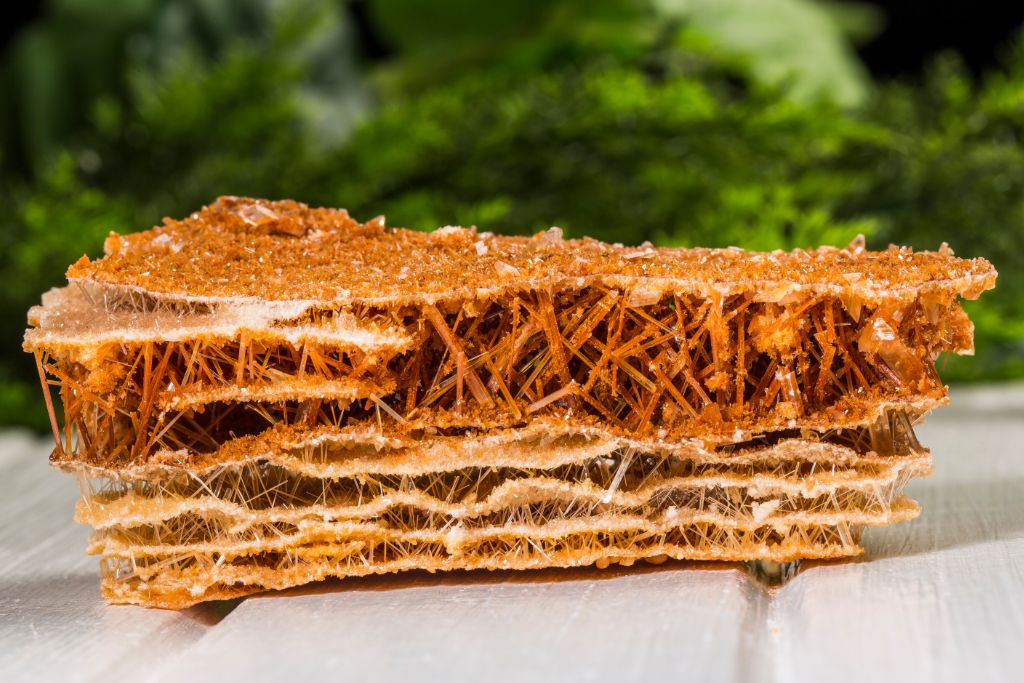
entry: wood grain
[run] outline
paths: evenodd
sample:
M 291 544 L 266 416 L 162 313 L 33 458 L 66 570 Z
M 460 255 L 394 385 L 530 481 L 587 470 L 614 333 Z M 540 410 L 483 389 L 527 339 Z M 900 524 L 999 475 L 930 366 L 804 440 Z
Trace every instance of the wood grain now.
M 52 444 L 18 433 L 4 435 L 0 461 L 0 669 L 0 681 L 93 681 L 121 674 L 134 678 L 148 671 L 151 663 L 179 654 L 204 634 L 215 616 L 201 609 L 180 614 L 151 610 L 110 608 L 99 595 L 96 560 L 83 554 L 89 530 L 71 521 L 78 490 L 75 481 L 52 470 L 46 462 Z
M 424 573 L 349 580 L 178 613 L 104 605 L 98 593 L 95 560 L 83 554 L 87 530 L 71 522 L 76 484 L 47 467 L 45 442 L 15 431 L 0 437 L 0 681 L 95 680 L 119 676 L 145 681 L 276 680 L 327 674 L 333 678 L 383 680 L 656 680 L 681 678 L 711 681 L 1019 680 L 1024 660 L 1024 385 L 956 391 L 953 407 L 938 411 L 920 431 L 922 441 L 936 453 L 936 475 L 910 485 L 925 513 L 915 522 L 868 531 L 863 561 L 809 566 L 783 588 L 767 592 L 740 568 L 682 563 L 626 569 L 432 575 Z

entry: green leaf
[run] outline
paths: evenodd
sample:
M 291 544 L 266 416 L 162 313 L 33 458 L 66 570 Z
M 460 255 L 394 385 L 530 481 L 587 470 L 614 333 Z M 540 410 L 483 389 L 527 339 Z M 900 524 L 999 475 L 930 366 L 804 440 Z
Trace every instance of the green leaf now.
M 764 83 L 785 87 L 793 97 L 805 101 L 827 96 L 845 107 L 864 103 L 869 87 L 867 75 L 848 42 L 836 14 L 809 0 L 653 0 L 661 12 L 684 21 L 684 32 L 693 32 L 703 37 L 724 53 L 746 59 L 753 75 Z

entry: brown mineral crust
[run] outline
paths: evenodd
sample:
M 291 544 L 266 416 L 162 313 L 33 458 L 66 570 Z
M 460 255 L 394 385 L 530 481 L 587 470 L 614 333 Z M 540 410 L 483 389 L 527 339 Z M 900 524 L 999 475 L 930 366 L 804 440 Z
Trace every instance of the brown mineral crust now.
M 131 559 L 165 559 L 197 554 L 217 554 L 229 561 L 267 552 L 279 552 L 334 542 L 338 538 L 372 538 L 395 544 L 442 544 L 451 541 L 453 527 L 449 522 L 434 528 L 396 529 L 387 522 L 372 520 L 306 520 L 285 532 L 280 531 L 281 523 L 251 526 L 238 525 L 236 532 L 225 537 L 186 539 L 178 543 L 168 542 L 167 536 L 180 534 L 180 529 L 170 525 L 104 529 L 93 534 L 88 551 L 108 558 Z M 840 524 L 881 526 L 918 517 L 919 507 L 912 501 L 902 497 L 890 502 L 884 511 L 846 510 L 838 509 L 829 514 L 802 511 L 768 516 L 763 522 L 750 518 L 734 518 L 719 512 L 675 513 L 669 516 L 659 514 L 656 518 L 615 512 L 536 523 L 513 522 L 479 527 L 461 526 L 458 535 L 482 542 L 518 537 L 549 540 L 572 534 L 640 531 L 653 537 L 665 535 L 685 524 L 709 524 L 734 531 L 753 532 L 765 526 L 787 529 L 815 526 L 834 526 Z M 206 532 L 217 526 L 204 519 L 205 524 L 195 525 L 192 519 L 185 523 Z
M 440 571 L 463 569 L 514 570 L 595 565 L 601 569 L 617 563 L 627 567 L 640 559 L 658 563 L 668 559 L 707 561 L 739 561 L 757 559 L 785 562 L 801 559 L 831 559 L 857 556 L 864 551 L 857 543 L 862 529 L 858 525 L 814 526 L 778 529 L 768 524 L 753 531 L 734 530 L 707 523 L 681 524 L 667 534 L 655 535 L 639 530 L 589 530 L 553 538 L 513 536 L 487 541 L 476 540 L 472 534 L 456 534 L 440 543 L 396 543 L 370 535 L 342 542 L 316 543 L 247 556 L 236 562 L 219 561 L 220 553 L 194 553 L 172 558 L 103 558 L 103 594 L 110 602 L 180 609 L 202 601 L 227 598 L 296 586 L 333 577 L 361 576 L 417 569 Z
M 161 480 L 122 480 L 80 500 L 74 519 L 98 529 L 133 529 L 148 535 L 150 545 L 156 528 L 164 543 L 193 538 L 200 529 L 206 540 L 264 530 L 274 524 L 276 533 L 321 522 L 360 520 L 386 524 L 393 529 L 498 526 L 503 528 L 522 520 L 582 519 L 599 513 L 659 515 L 672 506 L 676 517 L 709 519 L 730 524 L 760 524 L 769 520 L 777 524 L 835 523 L 835 515 L 861 513 L 865 523 L 887 514 L 909 478 L 930 473 L 931 457 L 919 454 L 885 458 L 868 457 L 875 465 L 815 469 L 804 462 L 769 468 L 712 465 L 698 467 L 680 460 L 667 464 L 661 478 L 631 459 L 616 491 L 608 491 L 608 478 L 617 476 L 617 470 L 602 472 L 600 460 L 592 459 L 542 471 L 471 468 L 444 473 L 418 473 L 403 486 L 402 475 L 361 474 L 326 481 L 251 462 L 248 467 L 191 479 L 183 472 Z M 285 481 L 295 489 L 275 497 L 267 484 L 280 486 Z M 237 487 L 241 481 L 270 493 L 253 498 L 251 492 Z
M 503 291 L 558 289 L 571 284 L 595 283 L 632 292 L 641 297 L 667 291 L 725 296 L 752 291 L 767 301 L 780 301 L 792 292 L 843 293 L 868 300 L 954 292 L 969 299 L 994 286 L 996 272 L 986 259 L 956 259 L 947 248 L 936 253 L 893 247 L 883 252 L 828 248 L 752 254 L 738 249 L 626 247 L 588 239 L 563 240 L 557 228 L 532 238 L 495 236 L 470 229 L 446 228 L 427 233 L 384 227 L 382 218 L 361 225 L 342 210 L 314 208 L 290 200 L 274 201 L 224 197 L 181 221 L 166 219 L 163 226 L 127 236 L 110 235 L 105 245 L 106 257 L 95 262 L 84 257 L 68 270 L 69 279 L 106 283 L 172 299 L 203 301 L 242 299 L 265 301 L 297 300 L 326 305 L 393 305 L 494 297 Z
M 376 416 L 355 419 L 345 416 L 334 401 L 290 403 L 232 403 L 207 405 L 202 413 L 172 411 L 144 419 L 140 425 L 120 413 L 109 419 L 94 408 L 79 416 L 79 443 L 70 449 L 58 448 L 54 454 L 110 468 L 130 468 L 173 452 L 191 458 L 224 449 L 246 448 L 231 443 L 242 437 L 258 436 L 278 425 L 294 425 L 305 428 L 377 425 L 385 434 L 435 433 L 439 431 L 455 434 L 484 430 L 529 426 L 534 418 L 555 418 L 568 427 L 597 427 L 616 437 L 639 440 L 657 440 L 667 444 L 700 443 L 713 450 L 791 429 L 820 434 L 868 426 L 890 411 L 904 412 L 914 421 L 947 401 L 943 393 L 933 396 L 909 395 L 890 399 L 845 397 L 830 407 L 796 421 L 786 413 L 750 414 L 727 420 L 711 415 L 669 427 L 652 424 L 638 431 L 591 416 L 554 407 L 527 419 L 496 410 L 432 411 L 420 418 L 397 421 L 382 411 Z
M 248 543 L 258 538 L 292 544 L 302 531 L 313 529 L 320 535 L 343 529 L 334 523 L 370 525 L 343 527 L 354 535 L 366 530 L 399 533 L 480 529 L 498 533 L 526 524 L 535 526 L 567 519 L 580 526 L 600 516 L 614 515 L 635 520 L 705 521 L 732 528 L 752 529 L 770 522 L 778 527 L 838 523 L 846 515 L 858 516 L 858 523 L 873 524 L 888 519 L 897 500 L 905 511 L 918 508 L 900 495 L 909 479 L 930 473 L 929 455 L 872 456 L 851 466 L 815 467 L 813 463 L 786 463 L 773 466 L 697 463 L 619 450 L 602 457 L 567 463 L 544 471 L 514 467 L 468 467 L 447 472 L 423 472 L 411 475 L 361 473 L 346 477 L 303 476 L 285 468 L 252 462 L 240 468 L 193 476 L 185 471 L 155 479 L 111 481 L 84 497 L 76 509 L 76 520 L 110 532 L 96 536 L 94 547 L 103 551 L 128 544 L 151 555 L 187 552 L 178 546 L 200 543 Z
M 645 438 L 619 434 L 598 422 L 539 417 L 520 427 L 477 429 L 453 435 L 427 434 L 415 437 L 372 424 L 338 427 L 279 424 L 259 434 L 230 439 L 213 451 L 202 453 L 185 449 L 157 451 L 144 461 L 97 464 L 91 454 L 55 451 L 51 462 L 60 469 L 94 478 L 154 480 L 186 473 L 191 477 L 218 473 L 253 462 L 269 463 L 306 476 L 330 478 L 354 476 L 360 473 L 408 475 L 445 472 L 467 467 L 500 467 L 543 470 L 624 449 L 665 458 L 672 457 L 699 464 L 732 467 L 762 466 L 771 468 L 802 463 L 815 463 L 843 467 L 883 464 L 886 457 L 928 452 L 916 440 L 909 415 L 892 411 L 863 427 L 816 432 L 805 429 L 763 434 L 743 443 L 720 443 L 696 438 L 677 439 Z
M 371 428 L 309 429 L 279 426 L 257 437 L 230 442 L 213 457 L 189 461 L 174 453 L 128 470 L 107 470 L 64 459 L 57 464 L 87 482 L 98 476 L 110 479 L 85 493 L 75 517 L 96 527 L 89 551 L 104 555 L 104 592 L 110 600 L 178 608 L 184 604 L 167 596 L 183 591 L 196 600 L 316 581 L 316 565 L 333 577 L 409 569 L 520 568 L 597 564 L 660 556 L 705 560 L 850 556 L 861 552 L 856 540 L 861 526 L 888 524 L 916 517 L 918 506 L 900 495 L 908 479 L 930 471 L 930 457 L 917 443 L 906 415 L 891 412 L 869 429 L 819 436 L 804 434 L 715 454 L 694 443 L 687 446 L 616 438 L 599 428 L 570 428 L 552 419 L 540 419 L 528 428 L 449 436 L 389 435 Z

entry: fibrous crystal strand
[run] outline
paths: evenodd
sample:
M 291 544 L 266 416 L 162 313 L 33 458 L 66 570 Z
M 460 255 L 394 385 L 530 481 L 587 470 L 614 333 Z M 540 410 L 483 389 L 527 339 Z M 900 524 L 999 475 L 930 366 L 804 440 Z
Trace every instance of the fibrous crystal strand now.
M 62 386 L 65 437 L 109 458 L 143 460 L 173 428 L 188 429 L 192 415 L 217 402 L 327 399 L 355 405 L 349 416 L 370 411 L 396 428 L 430 422 L 441 412 L 465 423 L 511 424 L 533 414 L 560 414 L 570 407 L 575 414 L 590 415 L 622 430 L 641 435 L 657 428 L 688 435 L 712 434 L 737 428 L 750 432 L 779 429 L 793 420 L 812 423 L 843 416 L 853 425 L 877 402 L 928 397 L 933 405 L 946 397 L 931 360 L 934 354 L 962 343 L 970 327 L 954 301 L 936 319 L 918 299 L 854 319 L 837 297 L 825 297 L 785 306 L 754 301 L 751 294 L 715 303 L 676 295 L 637 309 L 624 297 L 597 288 L 559 292 L 555 295 L 520 293 L 510 299 L 481 303 L 471 316 L 462 309 L 444 316 L 433 306 L 392 312 L 417 340 L 414 350 L 365 352 L 316 343 L 263 342 L 253 333 L 237 339 L 111 344 L 90 351 L 89 363 L 38 351 L 40 366 Z M 218 441 L 198 429 L 189 437 L 199 445 Z M 127 420 L 137 426 L 130 435 L 116 423 Z

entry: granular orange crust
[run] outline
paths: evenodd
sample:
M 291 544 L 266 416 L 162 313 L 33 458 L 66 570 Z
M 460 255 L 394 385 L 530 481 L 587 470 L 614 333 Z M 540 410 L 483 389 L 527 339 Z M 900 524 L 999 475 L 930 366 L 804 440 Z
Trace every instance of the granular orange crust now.
M 324 304 L 429 302 L 492 295 L 505 288 L 559 287 L 592 282 L 633 290 L 636 278 L 644 279 L 644 290 L 728 294 L 755 291 L 776 302 L 792 291 L 841 292 L 864 297 L 910 296 L 943 289 L 972 299 L 995 284 L 996 271 L 986 259 L 958 259 L 947 249 L 929 253 L 894 247 L 882 252 L 828 248 L 754 254 L 737 249 L 626 247 L 587 239 L 563 240 L 557 228 L 530 238 L 498 236 L 460 228 L 444 228 L 428 233 L 385 227 L 382 217 L 360 225 L 343 210 L 309 207 L 297 202 L 224 197 L 183 220 L 165 219 L 164 225 L 145 232 L 107 238 L 105 258 L 93 262 L 84 257 L 68 269 L 69 280 L 88 280 L 138 289 L 157 296 L 198 300 L 245 298 L 263 300 L 302 300 Z

